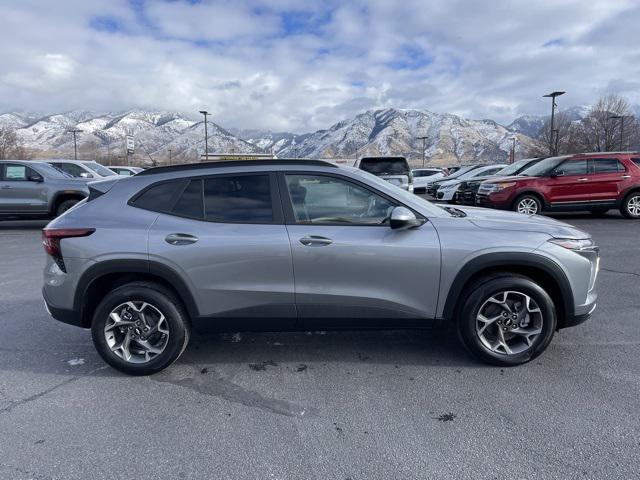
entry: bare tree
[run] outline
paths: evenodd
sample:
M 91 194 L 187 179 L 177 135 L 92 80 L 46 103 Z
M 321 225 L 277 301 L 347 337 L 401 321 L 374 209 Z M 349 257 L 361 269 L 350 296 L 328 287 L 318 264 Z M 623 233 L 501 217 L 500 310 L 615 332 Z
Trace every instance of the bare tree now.
M 637 143 L 638 129 L 637 121 L 632 111 L 628 99 L 615 94 L 610 94 L 600 98 L 592 108 L 588 116 L 581 121 L 576 137 L 580 149 L 584 151 L 595 151 L 599 152 L 614 151 L 627 148 L 631 145 Z M 622 128 L 624 123 L 624 131 Z
M 0 159 L 21 159 L 26 157 L 27 153 L 20 142 L 14 130 L 6 128 L 0 128 Z
M 553 138 L 550 126 L 550 118 L 547 118 L 544 122 L 535 138 L 539 141 L 532 144 L 532 146 L 527 150 L 526 155 L 531 157 L 542 156 L 548 156 L 549 152 L 549 145 L 553 142 L 555 149 L 559 155 L 565 154 L 570 152 L 572 148 L 571 141 L 573 125 L 567 114 L 563 112 L 555 113 Z

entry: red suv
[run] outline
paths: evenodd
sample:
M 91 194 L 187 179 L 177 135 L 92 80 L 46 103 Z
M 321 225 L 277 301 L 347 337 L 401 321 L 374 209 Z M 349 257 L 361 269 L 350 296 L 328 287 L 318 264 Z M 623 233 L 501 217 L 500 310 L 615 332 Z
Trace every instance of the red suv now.
M 504 209 L 508 209 L 527 214 L 535 214 L 544 211 L 568 211 L 585 210 L 597 214 L 602 214 L 613 208 L 618 208 L 626 218 L 640 219 L 640 153 L 627 153 L 598 153 L 580 154 L 547 158 L 525 170 L 518 176 L 497 178 L 485 181 L 480 185 L 476 198 L 476 205 Z

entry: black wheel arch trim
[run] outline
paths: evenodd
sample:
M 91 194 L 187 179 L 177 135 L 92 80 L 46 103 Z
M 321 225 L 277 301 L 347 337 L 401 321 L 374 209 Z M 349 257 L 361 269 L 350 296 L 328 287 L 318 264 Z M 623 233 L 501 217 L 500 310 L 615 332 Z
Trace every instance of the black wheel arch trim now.
M 105 275 L 117 273 L 128 274 L 148 274 L 157 276 L 168 282 L 181 299 L 188 313 L 192 318 L 200 315 L 193 295 L 185 282 L 178 273 L 168 266 L 152 261 L 140 259 L 117 259 L 103 261 L 95 264 L 88 268 L 79 279 L 75 292 L 73 309 L 81 320 L 82 324 L 87 325 L 91 323 L 91 319 L 85 318 L 85 306 L 84 301 L 87 291 L 94 282 Z
M 540 200 L 543 209 L 548 208 L 549 205 L 544 195 L 536 190 L 528 189 L 530 190 L 524 190 L 518 193 L 513 197 L 512 206 L 515 206 L 516 202 L 525 195 L 529 195 L 534 196 Z
M 562 299 L 564 312 L 566 317 L 558 319 L 558 324 L 570 323 L 574 316 L 574 309 L 573 292 L 568 278 L 560 266 L 554 261 L 544 256 L 535 253 L 519 252 L 496 253 L 483 254 L 472 259 L 459 270 L 452 283 L 445 301 L 443 317 L 450 320 L 454 318 L 456 308 L 463 292 L 463 288 L 472 277 L 484 270 L 493 269 L 497 267 L 504 267 L 506 271 L 520 267 L 539 269 L 551 277 L 558 286 Z
M 58 203 L 59 198 L 63 196 L 79 197 L 81 201 L 83 199 L 88 197 L 87 193 L 80 191 L 67 190 L 63 190 L 57 192 L 52 196 L 49 208 L 51 212 L 55 213 L 54 210 Z

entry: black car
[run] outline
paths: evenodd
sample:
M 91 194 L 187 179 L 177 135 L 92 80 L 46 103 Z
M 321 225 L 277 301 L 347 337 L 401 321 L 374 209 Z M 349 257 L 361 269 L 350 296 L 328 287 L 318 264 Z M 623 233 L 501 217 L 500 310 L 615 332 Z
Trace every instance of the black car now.
M 458 193 L 458 202 L 465 205 L 475 205 L 475 197 L 481 183 L 489 178 L 494 179 L 498 176 L 507 176 L 518 175 L 544 158 L 545 157 L 537 157 L 535 158 L 529 158 L 520 160 L 504 168 L 495 174 L 490 176 L 480 177 L 461 183 Z

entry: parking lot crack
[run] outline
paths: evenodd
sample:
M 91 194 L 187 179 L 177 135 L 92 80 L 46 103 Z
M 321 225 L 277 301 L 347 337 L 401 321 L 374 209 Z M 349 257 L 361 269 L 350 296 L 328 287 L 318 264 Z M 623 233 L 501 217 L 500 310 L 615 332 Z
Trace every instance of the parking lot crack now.
M 636 276 L 640 277 L 640 273 L 624 271 L 617 270 L 605 268 L 601 268 L 602 271 L 605 271 L 610 273 L 614 273 L 628 275 Z

